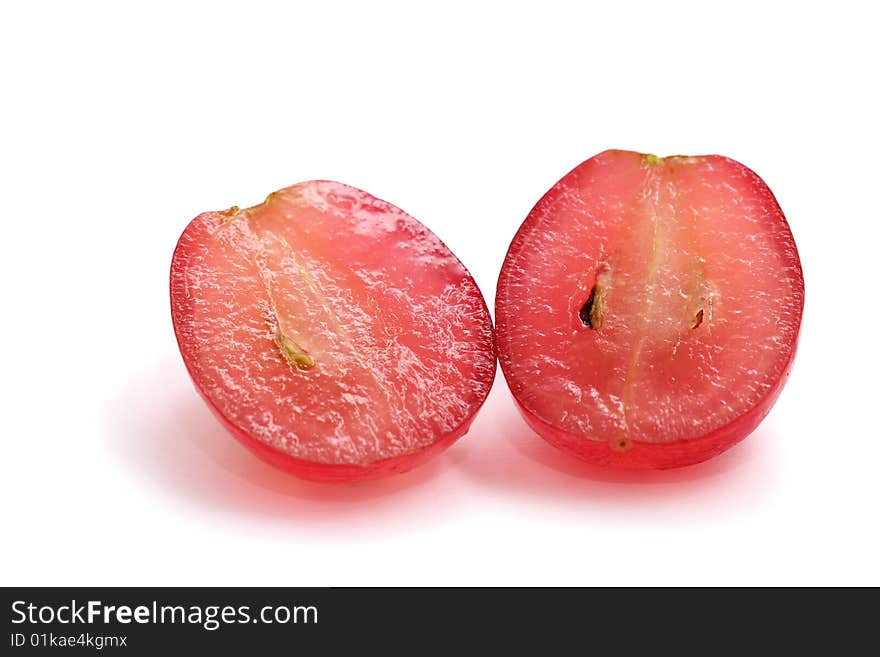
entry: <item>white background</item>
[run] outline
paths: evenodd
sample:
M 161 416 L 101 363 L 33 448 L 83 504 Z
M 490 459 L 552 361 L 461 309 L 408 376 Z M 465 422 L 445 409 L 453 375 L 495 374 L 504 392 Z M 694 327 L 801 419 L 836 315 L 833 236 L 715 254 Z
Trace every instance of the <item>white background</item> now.
M 4 3 L 0 13 L 0 185 L 2 273 L 2 584 L 300 584 L 880 584 L 880 432 L 878 428 L 878 186 L 880 163 L 877 18 L 866 3 L 543 3 L 444 2 L 429 10 L 417 4 L 239 3 L 239 9 L 213 3 Z M 430 465 L 383 483 L 332 487 L 300 482 L 259 462 L 222 430 L 194 392 L 177 351 L 170 320 L 167 283 L 170 258 L 180 232 L 199 211 L 260 202 L 269 191 L 309 178 L 338 179 L 389 200 L 430 226 L 470 268 L 492 306 L 495 281 L 509 241 L 532 206 L 553 182 L 579 162 L 610 146 L 663 154 L 725 153 L 755 169 L 771 186 L 787 214 L 803 260 L 807 292 L 800 351 L 790 382 L 770 416 L 748 441 L 711 462 L 679 471 L 635 475 L 603 472 L 553 451 L 519 421 L 501 376 L 470 434 Z

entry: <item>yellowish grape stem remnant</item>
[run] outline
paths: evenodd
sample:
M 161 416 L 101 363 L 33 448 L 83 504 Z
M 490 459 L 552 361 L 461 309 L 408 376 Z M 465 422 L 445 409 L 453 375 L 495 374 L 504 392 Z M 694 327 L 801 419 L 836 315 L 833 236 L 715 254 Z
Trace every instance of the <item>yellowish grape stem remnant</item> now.
M 315 364 L 314 359 L 308 354 L 295 342 L 281 332 L 278 337 L 282 352 L 286 359 L 298 369 L 303 370 L 311 369 Z

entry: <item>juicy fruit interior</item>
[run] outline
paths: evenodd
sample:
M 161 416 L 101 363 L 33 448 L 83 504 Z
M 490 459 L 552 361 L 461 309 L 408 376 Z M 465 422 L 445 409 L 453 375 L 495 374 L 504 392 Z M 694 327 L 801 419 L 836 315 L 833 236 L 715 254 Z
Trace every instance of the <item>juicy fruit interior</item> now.
M 609 151 L 585 162 L 560 181 L 536 206 L 512 243 L 499 282 L 496 312 L 499 358 L 512 391 L 526 410 L 559 429 L 626 449 L 635 441 L 658 443 L 699 437 L 728 424 L 761 401 L 780 378 L 792 356 L 804 297 L 796 250 L 787 225 L 771 192 L 753 172 L 733 161 L 719 156 L 658 158 L 625 151 Z
M 253 438 L 296 458 L 322 463 L 362 465 L 416 451 L 456 429 L 473 414 L 487 394 L 495 370 L 491 323 L 479 290 L 462 265 L 432 233 L 402 211 L 359 190 L 331 182 L 311 182 L 280 190 L 256 207 L 202 214 L 184 231 L 172 267 L 172 297 L 175 325 L 185 360 L 200 389 L 225 418 Z

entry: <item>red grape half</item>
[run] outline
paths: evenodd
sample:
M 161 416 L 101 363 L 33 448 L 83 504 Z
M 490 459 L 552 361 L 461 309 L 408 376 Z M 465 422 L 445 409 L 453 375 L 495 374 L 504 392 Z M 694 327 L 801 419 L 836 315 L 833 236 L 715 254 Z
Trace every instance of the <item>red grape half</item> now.
M 200 214 L 186 227 L 175 250 L 171 268 L 171 305 L 173 325 L 184 361 L 199 392 L 233 435 L 260 457 L 303 478 L 327 481 L 371 480 L 415 467 L 463 436 L 490 389 L 496 371 L 491 320 L 482 295 L 468 271 L 435 235 L 403 211 L 358 189 L 334 182 L 313 180 L 280 190 L 255 207 Z
M 504 376 L 527 423 L 550 443 L 592 463 L 667 469 L 700 462 L 724 451 L 754 430 L 777 399 L 793 363 L 804 301 L 803 276 L 796 246 L 785 218 L 771 190 L 753 171 L 733 160 L 718 155 L 664 158 L 617 150 L 604 152 L 577 166 L 550 189 L 530 213 L 513 240 L 501 270 L 496 297 L 496 345 Z

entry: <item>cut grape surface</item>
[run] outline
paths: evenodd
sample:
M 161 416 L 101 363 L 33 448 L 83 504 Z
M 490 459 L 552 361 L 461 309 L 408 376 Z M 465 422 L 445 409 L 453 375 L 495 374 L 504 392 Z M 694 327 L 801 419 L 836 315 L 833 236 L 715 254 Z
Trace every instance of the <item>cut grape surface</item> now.
M 696 463 L 719 453 L 750 433 L 768 412 L 782 388 L 794 358 L 803 305 L 803 279 L 797 251 L 788 224 L 771 191 L 754 172 L 727 157 L 711 156 L 662 158 L 625 151 L 606 151 L 584 162 L 559 181 L 536 205 L 514 238 L 502 268 L 496 296 L 497 348 L 505 378 L 527 422 L 551 443 L 594 463 L 663 468 Z
M 175 250 L 171 270 L 172 319 L 183 359 L 199 391 L 231 432 L 261 457 L 300 476 L 318 480 L 368 480 L 414 467 L 464 434 L 491 387 L 495 369 L 492 324 L 481 293 L 465 268 L 436 236 L 405 212 L 360 190 L 335 182 L 306 182 L 272 193 L 263 205 L 201 214 L 188 225 Z

